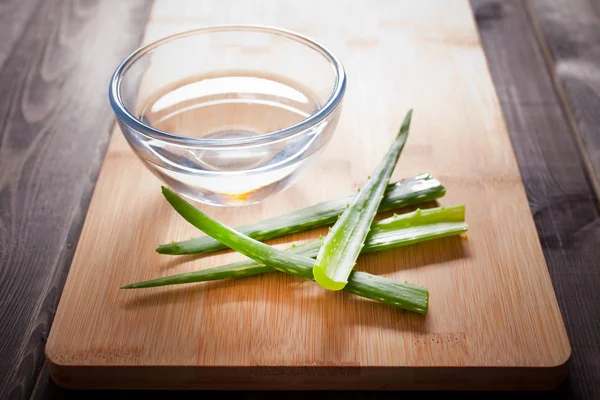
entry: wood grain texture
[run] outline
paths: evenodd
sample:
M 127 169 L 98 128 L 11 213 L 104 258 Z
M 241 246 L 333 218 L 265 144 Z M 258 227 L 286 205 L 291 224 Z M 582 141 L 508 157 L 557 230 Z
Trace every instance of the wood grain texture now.
M 546 388 L 558 384 L 570 350 L 513 153 L 489 75 L 468 2 L 380 2 L 376 8 L 360 1 L 343 19 L 331 20 L 326 12 L 316 16 L 296 10 L 304 4 L 264 1 L 254 10 L 244 2 L 198 3 L 189 1 L 185 7 L 170 7 L 168 2 L 156 3 L 145 41 L 191 27 L 239 21 L 281 26 L 302 32 L 324 43 L 343 60 L 351 79 L 337 133 L 316 167 L 292 189 L 256 207 L 231 210 L 205 208 L 212 216 L 235 226 L 347 193 L 367 177 L 385 151 L 407 108 L 415 107 L 412 134 L 396 173 L 396 178 L 427 170 L 442 179 L 449 189 L 443 204 L 466 203 L 471 227 L 468 241 L 454 238 L 363 257 L 357 268 L 424 285 L 432 291 L 430 312 L 425 318 L 340 293 L 326 293 L 317 285 L 279 274 L 211 284 L 141 291 L 118 291 L 120 285 L 143 279 L 222 264 L 236 255 L 219 255 L 199 260 L 165 258 L 153 252 L 155 244 L 196 234 L 162 200 L 158 182 L 135 157 L 120 133 L 113 134 L 46 349 L 53 378 L 67 387 L 344 388 Z M 296 241 L 317 236 L 321 231 L 296 235 Z M 464 367 L 488 367 L 481 370 Z
M 8 1 L 0 3 L 0 85 L 2 92 L 0 99 L 0 274 L 2 282 L 0 289 L 2 330 L 0 336 L 0 395 L 13 399 L 28 398 L 43 361 L 43 349 L 93 188 L 107 144 L 111 125 L 111 114 L 106 98 L 107 82 L 118 61 L 134 48 L 138 42 L 149 3 L 131 2 L 121 5 L 116 1 L 101 2 L 39 1 Z
M 559 398 L 578 399 L 596 399 L 600 397 L 600 368 L 597 361 L 600 357 L 600 320 L 600 295 L 596 288 L 600 286 L 600 259 L 598 252 L 600 241 L 600 222 L 596 197 L 586 177 L 579 151 L 560 100 L 555 91 L 551 75 L 545 67 L 545 59 L 540 49 L 529 17 L 522 1 L 501 1 L 478 0 L 472 2 L 492 75 L 506 120 L 548 266 L 563 314 L 573 350 L 568 377 Z
M 34 8 L 39 4 L 40 0 L 4 0 L 0 5 L 0 67 L 1 67 L 11 53 L 15 44 L 21 36 L 24 30 L 28 25 L 28 19 L 32 16 Z
M 573 1 L 561 0 L 532 0 L 529 9 L 535 23 L 543 49 L 548 50 L 546 54 L 556 86 L 566 106 L 567 114 L 573 126 L 574 132 L 589 173 L 589 178 L 596 191 L 596 196 L 600 196 L 600 48 L 600 2 L 592 0 L 577 0 Z

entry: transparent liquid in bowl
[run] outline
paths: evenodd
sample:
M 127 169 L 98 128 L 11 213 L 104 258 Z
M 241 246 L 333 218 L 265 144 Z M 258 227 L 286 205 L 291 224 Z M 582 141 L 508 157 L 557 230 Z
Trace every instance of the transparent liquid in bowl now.
M 253 72 L 232 72 L 197 76 L 181 82 L 153 95 L 144 107 L 140 117 L 145 123 L 163 131 L 192 138 L 237 139 L 267 134 L 299 123 L 318 110 L 319 104 L 310 92 L 297 83 L 271 75 L 259 75 Z M 261 200 L 270 194 L 281 190 L 290 184 L 301 167 L 313 157 L 303 158 L 303 154 L 315 150 L 309 148 L 320 132 L 317 126 L 310 135 L 301 135 L 302 139 L 246 148 L 228 149 L 187 149 L 175 154 L 157 154 L 162 158 L 170 161 L 161 165 L 149 163 L 156 173 L 174 189 L 195 199 L 209 203 L 227 205 L 247 204 Z

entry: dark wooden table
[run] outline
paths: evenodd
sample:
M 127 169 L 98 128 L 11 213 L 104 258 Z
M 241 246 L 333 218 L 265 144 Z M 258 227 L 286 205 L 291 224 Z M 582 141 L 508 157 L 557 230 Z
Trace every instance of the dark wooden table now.
M 139 44 L 152 3 L 145 0 L 118 1 L 0 0 L 0 324 L 0 398 L 77 398 L 98 395 L 125 398 L 171 397 L 196 398 L 199 393 L 135 392 L 77 392 L 60 389 L 53 384 L 44 365 L 44 345 L 75 248 L 114 121 L 107 99 L 107 84 L 114 67 Z M 536 225 L 573 348 L 568 379 L 554 392 L 528 393 L 528 398 L 553 399 L 600 399 L 600 220 L 599 216 L 600 172 L 600 2 L 593 0 L 545 0 L 517 1 L 471 0 L 490 69 L 514 147 Z M 398 393 L 285 393 L 288 398 L 320 397 L 335 398 L 398 398 Z M 518 393 L 460 393 L 462 398 L 505 398 Z M 233 398 L 280 397 L 282 393 L 237 392 Z M 426 398 L 447 398 L 447 393 L 427 393 Z M 417 395 L 413 393 L 401 394 L 406 399 Z M 206 393 L 202 396 L 223 396 L 219 393 Z

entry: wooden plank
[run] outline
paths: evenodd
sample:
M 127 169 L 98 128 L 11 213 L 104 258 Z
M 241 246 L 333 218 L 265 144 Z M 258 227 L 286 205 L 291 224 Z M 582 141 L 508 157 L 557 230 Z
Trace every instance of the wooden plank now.
M 222 221 L 233 225 L 259 219 L 343 194 L 364 180 L 383 153 L 408 107 L 416 108 L 411 139 L 400 162 L 396 178 L 428 170 L 446 182 L 449 190 L 443 204 L 467 203 L 471 228 L 468 242 L 451 239 L 365 257 L 357 268 L 424 285 L 433 293 L 429 314 L 425 319 L 339 293 L 325 293 L 314 284 L 278 274 L 214 284 L 147 291 L 118 291 L 119 286 L 137 280 L 220 264 L 236 255 L 219 255 L 200 260 L 168 261 L 151 251 L 157 243 L 190 236 L 196 232 L 175 215 L 161 197 L 157 181 L 135 157 L 120 134 L 113 135 L 46 350 L 54 380 L 67 387 L 224 388 L 298 387 L 305 388 L 547 388 L 557 383 L 571 354 L 512 150 L 467 1 L 410 3 L 382 2 L 373 8 L 367 1 L 355 3 L 342 19 L 332 21 L 326 11 L 317 15 L 299 12 L 311 5 L 265 1 L 252 7 L 235 1 L 210 4 L 190 2 L 181 7 L 170 7 L 167 2 L 157 2 L 145 41 L 194 26 L 232 22 L 241 16 L 258 23 L 288 27 L 309 35 L 331 48 L 345 62 L 351 80 L 337 134 L 317 165 L 292 189 L 256 207 L 232 210 L 204 208 Z M 315 236 L 323 231 L 297 235 L 299 240 Z
M 34 9 L 38 4 L 40 0 L 7 0 L 0 3 L 0 69 L 12 51 L 13 47 L 28 25 L 28 21 L 31 16 Z
M 0 288 L 2 332 L 0 336 L 0 393 L 12 399 L 29 398 L 37 374 L 43 362 L 43 349 L 82 224 L 108 140 L 113 118 L 105 95 L 111 72 L 119 61 L 138 44 L 149 8 L 149 2 L 78 2 L 49 0 L 41 2 L 3 2 L 0 6 L 0 61 L 0 169 Z
M 590 179 L 596 191 L 596 196 L 600 196 L 600 112 L 600 41 L 600 3 L 593 0 L 534 0 L 529 2 L 531 13 L 547 56 L 552 75 L 556 82 L 556 86 L 566 105 L 566 111 L 575 133 L 577 141 L 584 156 Z
M 600 357 L 600 322 L 597 317 L 600 295 L 596 288 L 600 286 L 600 259 L 597 254 L 600 241 L 600 222 L 596 198 L 587 180 L 578 149 L 560 101 L 554 90 L 552 78 L 545 66 L 545 62 L 523 3 L 519 1 L 502 2 L 485 0 L 472 1 L 491 72 L 499 96 L 536 224 L 572 345 L 573 353 L 567 381 L 562 390 L 561 398 L 580 399 L 596 399 L 600 397 L 600 367 L 597 362 Z

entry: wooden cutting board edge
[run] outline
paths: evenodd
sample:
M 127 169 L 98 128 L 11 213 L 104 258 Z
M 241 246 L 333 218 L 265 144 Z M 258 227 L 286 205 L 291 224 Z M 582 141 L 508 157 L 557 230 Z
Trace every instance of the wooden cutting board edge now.
M 48 359 L 49 368 L 52 379 L 61 387 L 69 389 L 142 390 L 196 389 L 202 390 L 412 390 L 553 390 L 565 379 L 567 371 L 567 362 L 554 367 L 491 367 L 485 368 L 463 367 L 296 367 L 271 366 L 239 367 L 144 366 L 144 368 L 117 366 L 113 367 L 99 366 L 58 366 Z

